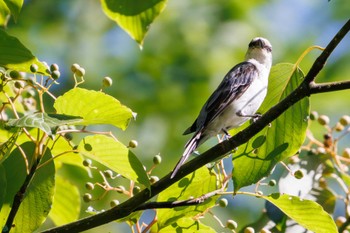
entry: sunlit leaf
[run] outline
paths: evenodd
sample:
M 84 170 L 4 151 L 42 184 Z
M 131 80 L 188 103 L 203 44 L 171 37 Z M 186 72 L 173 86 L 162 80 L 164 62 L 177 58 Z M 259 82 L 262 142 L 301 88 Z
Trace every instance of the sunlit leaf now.
M 7 158 L 16 142 L 17 139 L 21 131 L 20 129 L 17 129 L 8 140 L 0 145 L 0 164 Z
M 45 65 L 38 61 L 36 57 L 15 37 L 8 35 L 5 31 L 0 29 L 0 66 L 9 69 L 13 69 L 19 71 L 27 72 L 31 72 L 30 67 L 33 63 L 39 66 L 38 72 L 43 74 L 47 74 L 46 69 L 47 69 Z
M 83 121 L 78 123 L 81 125 L 102 124 L 110 124 L 125 130 L 128 124 L 133 116 L 133 112 L 128 108 L 120 103 L 118 100 L 111 96 L 99 91 L 96 91 L 79 88 L 74 88 L 55 100 L 54 107 L 59 114 L 63 114 L 82 117 Z
M 35 175 L 31 181 L 26 193 L 14 220 L 14 226 L 11 230 L 11 232 L 34 232 L 45 220 L 51 208 L 54 189 L 54 179 L 55 171 L 53 163 L 49 163 L 36 171 Z M 3 226 L 13 203 L 13 198 L 23 183 L 27 175 L 27 168 L 20 151 L 17 147 L 3 163 L 5 169 L 7 181 L 7 187 L 6 194 L 0 214 L 0 218 L 1 228 Z M 33 161 L 32 157 L 35 150 L 35 144 L 31 142 L 28 142 L 21 145 L 21 147 L 26 154 L 28 161 Z M 49 150 L 47 150 L 42 160 L 43 163 L 52 157 Z
M 233 174 L 234 188 L 236 191 L 242 187 L 255 183 L 264 177 L 268 175 L 275 165 L 280 161 L 288 157 L 293 155 L 297 152 L 304 141 L 306 135 L 306 131 L 308 123 L 307 119 L 309 112 L 309 102 L 308 97 L 295 104 L 286 111 L 279 117 L 271 123 L 271 126 L 267 127 L 252 138 L 247 144 L 240 146 L 233 156 L 233 166 L 234 164 Z M 273 106 L 283 99 L 297 87 L 303 79 L 303 73 L 299 70 L 293 71 L 293 64 L 279 64 L 272 67 L 269 80 L 268 94 L 258 112 L 264 113 Z
M 123 29 L 141 46 L 142 46 L 144 38 L 151 24 L 154 20 L 162 11 L 165 7 L 167 0 L 133 0 L 129 1 L 121 0 L 101 0 L 102 8 L 104 12 L 109 18 L 113 20 Z
M 157 199 L 158 202 L 165 201 L 188 200 L 186 199 L 199 197 L 216 189 L 216 176 L 209 173 L 208 169 L 204 167 L 187 176 L 171 186 L 164 191 L 160 193 Z M 161 229 L 175 222 L 184 217 L 192 217 L 203 212 L 208 208 L 214 206 L 216 201 L 218 197 L 214 196 L 209 198 L 202 203 L 194 206 L 181 207 L 177 207 L 172 209 L 158 209 L 157 212 L 158 221 L 157 222 L 157 228 Z
M 7 24 L 9 19 L 10 11 L 8 7 L 7 6 L 4 1 L 0 1 L 0 26 L 5 27 Z
M 147 187 L 150 187 L 149 179 L 144 169 L 142 163 L 138 159 L 126 146 L 110 137 L 103 135 L 86 136 L 80 143 L 78 149 L 81 154 L 98 162 L 127 178 L 144 185 Z
M 77 220 L 79 216 L 80 212 L 80 201 L 81 199 L 78 188 L 72 184 L 67 180 L 64 179 L 60 176 L 56 176 L 56 185 L 53 205 L 49 215 L 49 217 L 57 226 L 61 225 Z M 69 190 L 69 192 L 66 191 Z
M 13 16 L 15 21 L 17 21 L 19 14 L 21 10 L 23 4 L 23 0 L 3 0 L 11 12 L 11 13 Z
M 52 133 L 52 129 L 62 125 L 75 124 L 76 124 L 83 121 L 80 117 L 73 117 L 64 115 L 52 114 L 50 117 L 48 114 L 44 113 L 35 113 L 27 115 L 26 115 L 22 117 L 19 119 L 10 119 L 7 124 L 9 126 L 22 128 L 20 127 L 38 128 L 40 129 L 49 135 L 53 134 Z
M 319 233 L 334 233 L 338 232 L 337 228 L 331 216 L 326 212 L 323 209 L 320 205 L 313 201 L 300 199 L 299 197 L 283 194 L 276 193 L 271 195 L 262 197 L 273 204 L 286 214 L 289 217 L 302 226 L 311 231 Z

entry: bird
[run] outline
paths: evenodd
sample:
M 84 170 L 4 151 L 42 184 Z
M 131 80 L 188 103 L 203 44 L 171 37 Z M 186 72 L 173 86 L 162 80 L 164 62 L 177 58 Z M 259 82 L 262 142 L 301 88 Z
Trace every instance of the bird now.
M 230 136 L 228 132 L 230 129 L 237 128 L 250 119 L 257 119 L 260 115 L 255 113 L 261 105 L 267 94 L 268 79 L 272 63 L 272 48 L 271 44 L 267 39 L 260 37 L 256 37 L 251 40 L 248 46 L 244 61 L 234 66 L 225 76 L 217 88 L 208 99 L 203 106 L 197 118 L 194 122 L 183 134 L 185 135 L 194 133 L 191 139 L 186 143 L 184 151 L 181 158 L 176 165 L 171 174 L 171 179 L 175 176 L 180 168 L 186 161 L 191 154 L 195 151 L 197 147 L 210 138 L 219 134 Z

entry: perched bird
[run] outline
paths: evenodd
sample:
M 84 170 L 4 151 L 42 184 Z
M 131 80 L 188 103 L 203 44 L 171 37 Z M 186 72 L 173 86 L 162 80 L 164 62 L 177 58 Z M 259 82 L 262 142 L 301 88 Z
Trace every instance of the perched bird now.
M 224 134 L 229 135 L 228 130 L 238 127 L 251 118 L 255 118 L 259 116 L 256 112 L 262 103 L 267 93 L 268 78 L 272 62 L 272 47 L 269 41 L 265 38 L 257 37 L 252 40 L 249 44 L 247 52 L 245 56 L 245 60 L 232 68 L 226 75 L 220 84 L 203 106 L 197 118 L 192 125 L 184 133 L 184 135 L 194 133 L 193 137 L 185 144 L 185 150 L 181 158 L 175 167 L 172 173 L 171 178 L 175 176 L 179 169 L 198 146 L 210 138 L 218 134 Z

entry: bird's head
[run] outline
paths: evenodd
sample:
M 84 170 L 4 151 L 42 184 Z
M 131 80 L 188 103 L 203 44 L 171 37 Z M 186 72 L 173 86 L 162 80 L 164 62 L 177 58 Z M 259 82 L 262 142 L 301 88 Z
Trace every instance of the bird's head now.
M 246 59 L 254 59 L 268 68 L 270 68 L 272 64 L 272 48 L 271 44 L 267 39 L 260 37 L 256 37 L 249 43 L 248 50 L 246 54 Z

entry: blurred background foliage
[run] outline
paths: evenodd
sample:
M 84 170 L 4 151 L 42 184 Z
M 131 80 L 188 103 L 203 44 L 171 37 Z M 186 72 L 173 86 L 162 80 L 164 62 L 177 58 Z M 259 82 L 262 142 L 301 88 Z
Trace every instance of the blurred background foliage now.
M 103 14 L 99 0 L 44 0 L 26 0 L 16 24 L 11 20 L 7 28 L 8 33 L 20 39 L 41 61 L 45 61 L 49 64 L 56 63 L 60 66 L 61 75 L 59 88 L 53 92 L 59 96 L 75 84 L 70 69 L 71 64 L 78 63 L 86 69 L 86 81 L 83 86 L 97 90 L 101 87 L 102 78 L 109 75 L 113 80 L 113 85 L 105 91 L 114 96 L 138 114 L 136 121 L 132 121 L 125 133 L 106 125 L 102 130 L 112 130 L 123 143 L 127 144 L 129 140 L 134 139 L 140 143 L 134 152 L 147 167 L 152 166 L 152 157 L 160 152 L 164 162 L 154 171 L 155 175 L 161 176 L 167 174 L 172 169 L 182 152 L 187 137 L 182 136 L 183 131 L 192 124 L 203 104 L 230 68 L 243 59 L 249 42 L 253 37 L 260 36 L 268 38 L 273 46 L 274 63 L 287 62 L 294 63 L 306 48 L 315 44 L 325 46 L 350 15 L 350 5 L 347 0 L 293 0 L 257 0 L 253 1 L 221 0 L 169 0 L 165 9 L 151 26 L 143 45 L 143 50 L 123 31 Z M 333 54 L 317 80 L 321 82 L 350 79 L 350 40 L 348 35 Z M 350 95 L 348 91 L 316 95 L 311 97 L 311 109 L 329 115 L 334 123 L 344 114 L 350 115 Z M 247 222 L 256 219 L 256 206 L 243 205 L 246 197 L 240 197 L 232 217 L 236 218 L 249 217 L 241 220 Z M 301 67 L 305 73 L 320 52 L 314 50 L 301 62 Z M 316 137 L 322 138 L 322 129 L 315 127 Z M 215 143 L 214 139 L 202 148 L 207 148 Z M 45 109 L 54 109 L 49 105 Z

